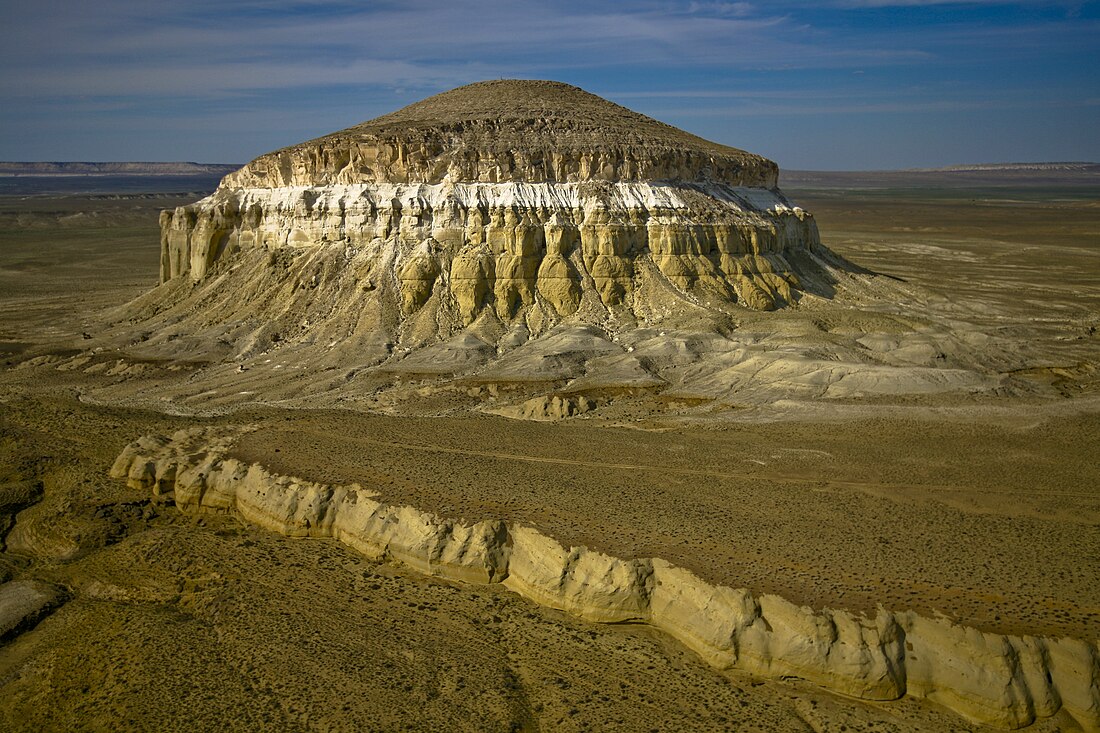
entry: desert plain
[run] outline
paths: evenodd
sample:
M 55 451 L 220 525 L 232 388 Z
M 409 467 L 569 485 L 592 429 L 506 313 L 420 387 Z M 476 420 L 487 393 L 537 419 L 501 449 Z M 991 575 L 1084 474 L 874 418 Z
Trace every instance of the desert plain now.
M 119 452 L 138 437 L 201 427 L 234 435 L 229 456 L 303 481 L 368 486 L 379 500 L 462 521 L 502 520 L 530 526 L 562 543 L 620 558 L 661 558 L 712 584 L 783 597 L 795 605 L 865 614 L 912 611 L 986 632 L 1097 641 L 1100 629 L 1100 183 L 1093 172 L 842 174 L 782 173 L 785 194 L 815 215 L 823 242 L 854 268 L 831 298 L 743 316 L 723 338 L 742 339 L 759 354 L 797 344 L 823 362 L 840 347 L 880 354 L 900 380 L 942 361 L 950 388 L 891 392 L 879 372 L 850 388 L 763 359 L 751 375 L 738 372 L 691 381 L 693 338 L 654 329 L 628 348 L 641 352 L 668 341 L 687 357 L 662 352 L 668 372 L 687 375 L 673 388 L 609 371 L 532 373 L 518 346 L 515 364 L 438 373 L 420 369 L 375 370 L 337 393 L 300 391 L 301 378 L 265 396 L 251 387 L 260 369 L 186 358 L 152 359 L 118 342 L 119 306 L 154 288 L 161 267 L 157 215 L 207 193 L 172 183 L 102 181 L 99 191 L 12 192 L 0 197 L 0 529 L 4 530 L 0 580 L 43 599 L 5 628 L 0 654 L 0 727 L 9 730 L 79 729 L 182 730 L 985 730 L 932 700 L 870 702 L 836 694 L 793 676 L 776 680 L 712 667 L 667 635 L 644 624 L 594 624 L 502 589 L 430 577 L 395 562 L 367 558 L 333 539 L 282 537 L 232 515 L 188 514 L 108 473 Z M 1062 712 L 1033 722 L 1033 730 L 1076 730 L 1080 723 Z M 309 362 L 271 350 L 272 367 L 308 372 Z M 584 408 L 555 413 L 553 399 Z

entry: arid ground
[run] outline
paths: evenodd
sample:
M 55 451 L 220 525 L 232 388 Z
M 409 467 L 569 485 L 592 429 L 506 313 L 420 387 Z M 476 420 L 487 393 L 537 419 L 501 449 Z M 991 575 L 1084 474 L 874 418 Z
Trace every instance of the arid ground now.
M 1090 181 L 948 181 L 900 174 L 894 177 L 795 176 L 781 182 L 789 196 L 816 215 L 825 244 L 856 264 L 889 277 L 913 301 L 894 304 L 916 324 L 925 315 L 973 349 L 1005 353 L 1005 393 L 960 391 L 922 396 L 757 400 L 741 405 L 635 390 L 598 395 L 596 410 L 562 421 L 514 420 L 494 409 L 539 393 L 530 385 L 399 376 L 376 380 L 352 410 L 247 403 L 207 410 L 157 399 L 182 392 L 207 366 L 185 361 L 141 362 L 107 351 L 84 353 L 103 309 L 136 297 L 157 283 L 157 212 L 198 196 L 147 192 L 16 194 L 0 197 L 0 459 L 0 580 L 32 583 L 52 599 L 5 634 L 0 651 L 0 728 L 7 730 L 972 730 L 957 716 L 912 699 L 875 705 L 830 695 L 797 680 L 771 681 L 713 671 L 677 643 L 646 627 L 589 625 L 494 588 L 432 580 L 396 566 L 371 563 L 331 540 L 288 540 L 225 517 L 189 518 L 106 476 L 121 448 L 141 435 L 200 425 L 253 426 L 233 449 L 237 456 L 304 479 L 370 485 L 386 501 L 471 520 L 498 518 L 523 521 L 560 540 L 624 557 L 661 557 L 714 582 L 782 596 L 814 608 L 915 610 L 999 633 L 1099 638 L 1100 629 L 1100 187 Z M 849 307 L 752 315 L 747 326 L 844 335 L 875 315 Z M 1072 724 L 1058 717 L 1036 723 L 1035 730 L 1061 730 Z

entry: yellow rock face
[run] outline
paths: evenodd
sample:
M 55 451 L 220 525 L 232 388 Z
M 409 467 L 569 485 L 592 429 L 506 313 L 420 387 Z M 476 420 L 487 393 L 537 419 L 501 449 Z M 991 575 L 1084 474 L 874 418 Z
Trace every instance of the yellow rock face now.
M 580 305 L 581 291 L 579 277 L 571 263 L 560 255 L 549 254 L 542 260 L 537 275 L 537 286 L 539 295 L 552 305 L 559 316 L 566 317 L 574 313 Z
M 399 273 L 402 304 L 402 309 L 406 314 L 414 312 L 422 306 L 430 296 L 436 280 L 441 272 L 437 261 L 434 257 L 429 242 L 419 247 L 401 268 Z
M 492 260 L 487 252 L 476 246 L 472 246 L 459 253 L 452 261 L 451 267 L 450 286 L 464 325 L 472 323 L 477 317 L 490 290 L 491 275 L 494 271 Z
M 364 247 L 377 240 L 395 252 L 410 246 L 417 254 L 393 259 L 402 263 L 394 275 L 400 285 L 402 313 L 411 314 L 424 304 L 441 272 L 453 274 L 445 284 L 467 324 L 488 305 L 505 321 L 517 317 L 541 296 L 561 318 L 576 312 L 586 282 L 593 283 L 605 307 L 623 306 L 635 289 L 635 262 L 649 259 L 675 291 L 688 295 L 700 286 L 731 300 L 737 290 L 742 305 L 763 311 L 798 300 L 801 282 L 783 259 L 787 253 L 805 251 L 818 245 L 812 219 L 773 191 L 763 193 L 772 209 L 754 210 L 731 204 L 716 212 L 703 206 L 696 189 L 627 184 L 618 187 L 633 199 L 615 209 L 585 197 L 578 186 L 501 184 L 466 188 L 461 195 L 447 194 L 442 186 L 388 187 L 360 186 L 301 192 L 296 190 L 223 191 L 196 205 L 165 213 L 162 219 L 162 281 L 186 275 L 200 281 L 218 261 L 246 249 L 302 249 L 319 246 Z M 775 233 L 778 229 L 802 237 L 783 246 Z M 486 199 L 522 201 L 505 206 L 480 204 Z M 574 252 L 580 255 L 575 265 L 570 258 Z M 558 208 L 544 205 L 557 199 Z

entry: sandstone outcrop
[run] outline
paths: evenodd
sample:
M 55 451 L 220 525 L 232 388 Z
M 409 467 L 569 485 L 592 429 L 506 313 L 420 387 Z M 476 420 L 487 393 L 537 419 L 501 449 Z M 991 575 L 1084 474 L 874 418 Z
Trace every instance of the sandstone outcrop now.
M 543 421 L 561 420 L 586 413 L 596 408 L 595 402 L 583 396 L 548 395 L 529 399 L 522 403 L 497 410 L 497 414 L 507 417 L 530 420 Z
M 490 519 L 472 524 L 378 501 L 375 493 L 360 485 L 330 486 L 272 474 L 260 465 L 246 465 L 225 455 L 234 435 L 195 429 L 168 437 L 146 436 L 128 446 L 113 464 L 111 475 L 174 503 L 183 512 L 235 512 L 250 522 L 292 537 L 336 537 L 371 558 L 395 560 L 426 573 L 467 582 L 501 584 L 534 601 L 598 622 L 642 622 L 671 634 L 718 669 L 736 669 L 764 677 L 799 677 L 843 694 L 870 700 L 893 700 L 907 695 L 931 700 L 975 722 L 1005 728 L 1019 728 L 1055 714 L 1068 715 L 1085 730 L 1100 730 L 1100 647 L 1093 641 L 993 634 L 904 611 L 881 610 L 871 619 L 843 611 L 803 608 L 778 597 L 710 584 L 692 573 L 655 558 L 620 559 L 580 547 L 567 548 L 533 527 Z

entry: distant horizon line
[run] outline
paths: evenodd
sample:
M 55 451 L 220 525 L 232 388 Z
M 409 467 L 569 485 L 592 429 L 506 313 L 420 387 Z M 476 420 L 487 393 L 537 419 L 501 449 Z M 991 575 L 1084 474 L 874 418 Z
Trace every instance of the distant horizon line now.
M 180 160 L 170 161 L 147 161 L 125 160 L 101 161 L 79 160 L 41 160 L 37 161 L 0 161 L 0 177 L 97 176 L 104 176 L 124 174 L 135 175 L 173 175 L 171 172 L 146 172 L 113 170 L 95 171 L 74 171 L 70 172 L 50 171 L 16 170 L 17 167 L 56 166 L 153 166 L 157 167 L 180 166 L 189 166 L 218 169 L 239 169 L 248 163 L 201 162 Z M 1070 170 L 1086 168 L 1100 168 L 1100 162 L 1088 161 L 1008 161 L 1001 162 L 965 163 L 931 167 L 873 168 L 780 168 L 781 172 L 798 173 L 893 173 L 974 172 L 1018 170 Z M 174 175 L 210 175 L 221 171 L 195 171 L 188 173 L 175 172 Z

